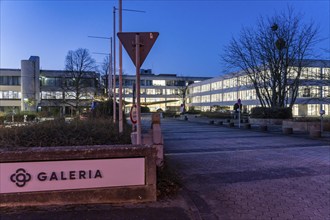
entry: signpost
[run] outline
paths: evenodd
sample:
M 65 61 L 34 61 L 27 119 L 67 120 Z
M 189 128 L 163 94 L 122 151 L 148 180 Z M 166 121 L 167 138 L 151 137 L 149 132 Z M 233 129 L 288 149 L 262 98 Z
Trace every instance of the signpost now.
M 239 125 L 239 129 L 241 125 L 241 114 L 242 106 L 241 99 L 238 99 L 237 103 L 238 103 L 239 108 L 237 109 L 238 113 L 238 118 L 239 124 L 238 122 Z
M 130 119 L 134 126 L 137 122 L 137 109 L 136 104 L 133 104 L 130 111 Z
M 140 68 L 147 56 L 159 35 L 159 32 L 121 32 L 117 34 L 119 39 L 127 52 L 129 56 L 132 60 L 136 67 L 136 109 L 137 109 L 136 113 L 137 119 L 137 144 L 141 144 L 141 116 L 140 93 Z

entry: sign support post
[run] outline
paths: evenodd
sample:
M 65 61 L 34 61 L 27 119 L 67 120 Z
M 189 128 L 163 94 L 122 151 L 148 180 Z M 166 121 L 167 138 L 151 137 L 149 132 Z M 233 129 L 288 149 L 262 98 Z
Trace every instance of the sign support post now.
M 142 140 L 141 135 L 142 128 L 141 130 L 141 115 L 140 96 L 140 37 L 138 33 L 135 36 L 135 46 L 136 58 L 135 62 L 136 66 L 136 94 L 137 112 L 137 143 L 138 145 L 141 144 Z
M 140 68 L 152 47 L 159 35 L 159 32 L 121 32 L 116 34 L 122 43 L 122 44 L 136 67 L 136 113 L 137 118 L 136 127 L 137 140 L 136 141 L 138 145 L 142 144 L 142 134 L 141 113 L 140 90 Z

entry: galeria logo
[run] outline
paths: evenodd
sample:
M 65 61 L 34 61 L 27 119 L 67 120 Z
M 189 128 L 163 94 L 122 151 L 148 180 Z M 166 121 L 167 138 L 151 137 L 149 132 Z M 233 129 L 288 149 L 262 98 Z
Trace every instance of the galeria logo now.
M 19 187 L 24 187 L 28 181 L 29 182 L 31 179 L 31 175 L 24 170 L 26 169 L 21 168 L 19 169 L 17 169 L 15 173 L 11 175 L 11 177 L 10 178 L 13 183 L 17 183 L 15 184 Z

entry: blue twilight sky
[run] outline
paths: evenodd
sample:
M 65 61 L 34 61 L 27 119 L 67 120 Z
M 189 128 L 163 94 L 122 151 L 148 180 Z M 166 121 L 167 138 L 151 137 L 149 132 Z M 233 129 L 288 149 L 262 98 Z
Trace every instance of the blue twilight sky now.
M 236 37 L 243 26 L 251 26 L 255 24 L 259 15 L 267 16 L 284 10 L 289 6 L 293 6 L 297 12 L 301 12 L 305 14 L 303 18 L 306 21 L 314 20 L 320 27 L 320 37 L 327 39 L 317 45 L 316 54 L 325 59 L 330 59 L 330 0 L 317 0 L 273 1 L 263 0 L 251 1 L 245 0 L 237 1 L 215 0 L 211 1 L 203 0 L 123 0 L 123 9 L 143 10 L 147 13 L 123 12 L 123 31 L 132 32 L 156 31 L 161 33 L 159 37 L 142 67 L 146 69 L 153 69 L 153 73 L 171 73 L 183 76 L 217 76 L 222 74 L 224 70 L 220 58 L 224 46 L 228 44 L 232 36 Z M 74 0 L 70 1 L 62 0 L 0 0 L 0 59 L 0 68 L 20 68 L 20 61 L 34 55 L 40 57 L 42 69 L 55 70 L 64 70 L 64 62 L 67 51 L 79 48 L 87 48 L 92 53 L 108 53 L 110 45 L 109 40 L 101 39 L 87 38 L 91 35 L 108 37 L 113 35 L 113 6 L 118 7 L 118 1 L 102 0 L 89 1 L 85 0 Z M 124 50 L 123 63 L 124 74 L 135 74 L 135 68 Z M 98 62 L 102 62 L 105 55 L 91 54 Z

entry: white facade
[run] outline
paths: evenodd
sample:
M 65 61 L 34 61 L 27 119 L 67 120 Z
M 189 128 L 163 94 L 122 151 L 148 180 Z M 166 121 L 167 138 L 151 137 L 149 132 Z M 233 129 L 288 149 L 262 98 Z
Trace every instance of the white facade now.
M 197 110 L 208 111 L 214 106 L 229 107 L 231 110 L 238 99 L 241 99 L 243 106 L 243 110 L 247 111 L 251 110 L 251 108 L 259 105 L 255 90 L 251 84 L 247 75 L 232 73 L 207 80 L 189 86 L 187 97 L 188 98 L 187 103 L 189 107 L 193 107 Z M 320 109 L 325 110 L 325 115 L 330 115 L 330 61 L 315 60 L 308 63 L 310 64 L 304 68 L 301 77 L 301 84 L 299 87 L 298 96 L 294 106 L 293 107 L 293 116 L 319 116 Z

